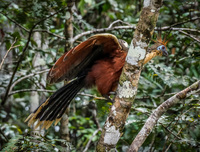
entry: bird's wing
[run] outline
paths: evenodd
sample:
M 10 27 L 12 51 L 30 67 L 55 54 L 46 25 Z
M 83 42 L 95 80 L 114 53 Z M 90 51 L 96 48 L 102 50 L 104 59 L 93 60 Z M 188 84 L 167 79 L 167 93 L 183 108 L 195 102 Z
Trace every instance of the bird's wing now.
M 121 49 L 121 47 L 119 43 L 117 38 L 114 35 L 105 33 L 106 34 L 99 34 L 92 36 L 88 39 L 72 49 L 68 52 L 63 55 L 57 60 L 55 64 L 50 70 L 47 76 L 47 81 L 48 79 L 49 83 L 53 83 L 58 82 L 64 79 L 68 79 L 69 80 L 74 78 L 89 66 L 98 58 L 99 58 L 104 55 L 116 49 Z

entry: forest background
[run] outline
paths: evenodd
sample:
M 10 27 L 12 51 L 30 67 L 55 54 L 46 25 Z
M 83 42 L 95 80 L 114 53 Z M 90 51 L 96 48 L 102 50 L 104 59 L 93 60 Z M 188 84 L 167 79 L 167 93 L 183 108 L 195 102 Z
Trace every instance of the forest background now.
M 50 127 L 47 131 L 42 129 L 38 130 L 28 127 L 24 121 L 29 114 L 43 101 L 57 89 L 63 86 L 63 82 L 53 85 L 46 84 L 46 74 L 49 69 L 62 54 L 86 39 L 90 36 L 97 33 L 110 33 L 115 35 L 119 38 L 125 40 L 130 44 L 134 32 L 140 16 L 143 5 L 143 1 L 129 0 L 82 0 L 74 2 L 67 2 L 63 0 L 36 0 L 32 1 L 26 0 L 0 0 L 0 102 L 4 104 L 0 106 L 0 150 L 5 151 L 28 151 L 32 150 L 51 151 L 65 151 L 66 148 L 72 151 L 94 151 L 101 134 L 101 129 L 105 122 L 110 109 L 111 103 L 102 98 L 95 88 L 88 90 L 82 90 L 70 105 L 64 118 L 57 126 Z M 199 82 L 200 76 L 200 0 L 179 1 L 169 0 L 164 0 L 162 5 L 153 38 L 155 41 L 158 31 L 162 31 L 162 36 L 166 35 L 170 40 L 167 46 L 169 58 L 157 57 L 144 66 L 140 77 L 137 94 L 124 128 L 122 136 L 118 142 L 116 148 L 119 151 L 127 151 L 132 142 L 152 112 L 162 103 L 172 96 L 196 82 Z M 192 93 L 171 108 L 161 117 L 139 151 L 200 151 L 200 90 Z M 154 43 L 153 40 L 150 45 Z

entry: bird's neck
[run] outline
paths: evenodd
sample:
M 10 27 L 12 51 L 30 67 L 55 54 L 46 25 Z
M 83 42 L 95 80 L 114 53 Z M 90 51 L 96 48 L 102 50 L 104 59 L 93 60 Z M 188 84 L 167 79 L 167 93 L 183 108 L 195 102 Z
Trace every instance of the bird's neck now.
M 143 63 L 146 64 L 147 63 L 153 58 L 159 55 L 159 52 L 155 51 L 151 51 L 153 52 L 147 54 L 145 58 Z

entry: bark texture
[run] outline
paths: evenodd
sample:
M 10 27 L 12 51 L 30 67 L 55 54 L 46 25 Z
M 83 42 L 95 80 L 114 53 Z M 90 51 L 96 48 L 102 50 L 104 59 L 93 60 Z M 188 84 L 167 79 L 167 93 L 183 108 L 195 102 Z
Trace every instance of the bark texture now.
M 73 19 L 73 7 L 75 7 L 74 2 L 69 0 L 68 0 L 68 4 L 69 12 L 66 13 L 65 30 L 64 32 L 66 40 L 65 51 L 65 52 L 69 51 L 72 47 L 73 43 L 72 45 L 71 40 L 73 37 L 73 23 L 72 25 Z M 67 140 L 65 141 L 70 141 L 70 137 L 68 125 L 68 109 L 67 109 L 61 120 L 60 131 L 61 138 Z M 66 151 L 70 151 L 67 146 Z M 65 146 L 64 144 L 63 146 Z
M 198 81 L 196 82 L 187 88 L 178 93 L 167 100 L 163 103 L 157 108 L 156 108 L 150 116 L 145 123 L 145 124 L 136 137 L 132 143 L 130 147 L 128 152 L 137 152 L 140 147 L 144 142 L 151 132 L 153 128 L 156 124 L 159 118 L 171 107 L 177 103 L 182 99 L 186 98 L 192 91 L 196 91 L 200 89 L 200 81 Z
M 125 124 L 125 122 L 128 116 L 133 102 L 137 92 L 138 84 L 139 79 L 143 64 L 144 59 L 146 55 L 146 51 L 150 40 L 155 28 L 159 13 L 159 10 L 162 4 L 162 0 L 145 0 L 143 8 L 140 17 L 140 19 L 137 25 L 136 30 L 134 34 L 132 42 L 130 46 L 126 60 L 120 79 L 114 104 L 112 105 L 111 110 L 108 117 L 106 121 L 99 141 L 97 147 L 98 152 L 110 151 L 110 150 L 114 149 L 122 134 L 123 129 Z

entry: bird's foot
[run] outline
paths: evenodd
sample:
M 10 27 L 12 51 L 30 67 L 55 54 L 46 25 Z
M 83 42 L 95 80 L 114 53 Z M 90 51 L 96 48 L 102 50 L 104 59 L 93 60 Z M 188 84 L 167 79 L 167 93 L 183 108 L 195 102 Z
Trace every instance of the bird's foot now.
M 102 96 L 106 98 L 108 102 L 114 103 L 114 99 L 113 101 L 108 95 L 104 95 Z

